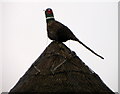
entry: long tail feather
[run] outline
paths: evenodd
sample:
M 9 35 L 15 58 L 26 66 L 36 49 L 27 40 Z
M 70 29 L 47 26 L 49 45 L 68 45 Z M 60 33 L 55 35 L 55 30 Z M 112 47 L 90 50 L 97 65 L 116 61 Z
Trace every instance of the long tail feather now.
M 83 43 L 77 39 L 75 40 L 77 41 L 90 51 L 94 54 L 102 59 L 105 59 L 103 57 L 99 55 L 88 47 Z

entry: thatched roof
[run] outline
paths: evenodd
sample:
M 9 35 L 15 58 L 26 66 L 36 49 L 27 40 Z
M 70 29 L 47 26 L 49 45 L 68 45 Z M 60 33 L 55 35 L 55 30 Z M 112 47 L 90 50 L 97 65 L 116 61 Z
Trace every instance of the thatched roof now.
M 15 92 L 38 92 L 36 93 L 43 92 L 74 92 L 85 93 L 94 94 L 92 93 L 100 94 L 104 93 L 105 94 L 114 94 L 103 82 L 98 75 L 94 72 L 77 56 L 75 52 L 72 51 L 66 46 L 62 43 L 59 43 L 54 41 L 50 44 L 38 58 L 31 66 L 25 74 L 20 79 L 16 85 L 10 90 L 10 93 Z

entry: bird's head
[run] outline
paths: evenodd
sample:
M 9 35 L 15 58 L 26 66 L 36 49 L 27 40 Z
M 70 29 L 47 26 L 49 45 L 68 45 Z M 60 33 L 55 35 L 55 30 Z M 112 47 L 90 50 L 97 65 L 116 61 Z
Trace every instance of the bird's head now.
M 47 8 L 45 11 L 46 20 L 47 19 L 54 19 L 54 17 L 53 12 L 51 8 Z

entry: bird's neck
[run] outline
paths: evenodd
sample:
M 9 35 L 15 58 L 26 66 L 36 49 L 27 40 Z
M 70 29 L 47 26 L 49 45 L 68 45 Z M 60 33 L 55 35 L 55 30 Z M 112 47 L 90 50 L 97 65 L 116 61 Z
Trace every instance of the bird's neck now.
M 47 17 L 46 20 L 47 22 L 51 21 L 54 21 L 55 20 L 54 17 Z

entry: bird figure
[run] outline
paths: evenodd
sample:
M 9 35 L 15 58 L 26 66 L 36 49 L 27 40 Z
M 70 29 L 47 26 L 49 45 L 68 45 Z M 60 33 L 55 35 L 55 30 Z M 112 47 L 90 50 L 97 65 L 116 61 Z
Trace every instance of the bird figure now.
M 60 42 L 66 42 L 68 40 L 72 40 L 77 41 L 90 51 L 94 54 L 102 59 L 105 59 L 103 57 L 99 55 L 88 47 L 77 38 L 68 27 L 59 22 L 55 20 L 53 12 L 51 8 L 47 8 L 45 11 L 46 20 L 47 24 L 47 29 L 48 37 L 52 40 Z

